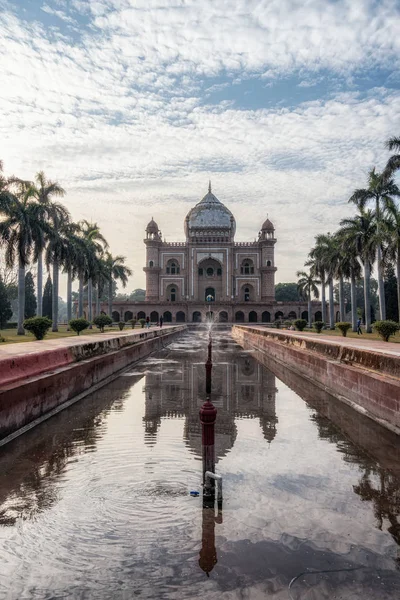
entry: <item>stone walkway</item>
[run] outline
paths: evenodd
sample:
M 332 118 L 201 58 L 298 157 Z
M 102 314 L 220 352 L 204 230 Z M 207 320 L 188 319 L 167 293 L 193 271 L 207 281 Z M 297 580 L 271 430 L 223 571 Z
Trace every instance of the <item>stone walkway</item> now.
M 289 336 L 298 337 L 296 338 L 303 337 L 309 340 L 322 341 L 329 344 L 343 346 L 351 348 L 360 349 L 372 352 L 394 356 L 400 358 L 400 344 L 391 342 L 387 342 L 376 340 L 360 338 L 351 338 L 312 333 L 313 332 L 305 332 L 282 330 L 277 330 L 267 329 L 270 331 L 278 332 Z M 264 332 L 266 328 L 261 326 L 260 327 L 254 326 L 253 328 Z
M 147 334 L 156 331 L 160 331 L 160 327 L 151 327 L 150 329 L 142 328 L 133 330 L 131 329 L 119 332 L 114 331 L 95 334 L 84 335 L 84 334 L 73 336 L 54 339 L 46 339 L 39 341 L 22 342 L 20 343 L 0 345 L 0 360 L 6 358 L 19 357 L 25 355 L 52 350 L 56 350 L 65 349 L 80 345 L 129 336 Z M 161 332 L 174 326 L 173 325 L 162 327 Z

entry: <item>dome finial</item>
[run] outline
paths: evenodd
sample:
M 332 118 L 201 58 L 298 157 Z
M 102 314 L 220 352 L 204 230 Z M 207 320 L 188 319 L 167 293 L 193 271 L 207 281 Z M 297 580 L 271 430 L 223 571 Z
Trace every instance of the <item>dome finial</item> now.
M 211 180 L 209 180 L 209 185 L 208 192 L 211 193 Z

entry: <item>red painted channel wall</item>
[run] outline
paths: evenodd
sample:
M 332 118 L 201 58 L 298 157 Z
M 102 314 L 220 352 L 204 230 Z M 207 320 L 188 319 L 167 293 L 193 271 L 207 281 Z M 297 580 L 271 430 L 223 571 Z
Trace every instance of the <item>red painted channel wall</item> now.
M 298 337 L 274 330 L 253 328 L 246 326 L 235 325 L 232 329 L 233 338 L 244 348 L 255 348 L 265 353 L 272 359 L 311 381 L 341 400 L 346 401 L 362 412 L 400 434 L 400 362 L 399 358 L 369 351 L 344 347 L 339 344 L 326 344 L 322 341 L 308 340 L 303 337 Z
M 61 366 L 57 362 L 60 358 L 57 353 L 54 357 L 47 355 L 47 370 L 41 370 L 34 375 L 6 382 L 0 381 L 0 442 L 12 434 L 73 398 L 117 374 L 129 365 L 160 349 L 166 344 L 182 334 L 187 326 L 177 326 L 163 331 L 149 332 L 144 340 L 136 336 L 129 341 L 129 336 L 84 344 L 74 347 L 68 348 L 67 358 Z M 20 374 L 24 371 L 23 360 L 20 359 L 18 370 Z M 30 365 L 25 372 L 32 372 L 35 363 L 31 360 Z M 36 366 L 40 367 L 43 363 L 39 361 Z

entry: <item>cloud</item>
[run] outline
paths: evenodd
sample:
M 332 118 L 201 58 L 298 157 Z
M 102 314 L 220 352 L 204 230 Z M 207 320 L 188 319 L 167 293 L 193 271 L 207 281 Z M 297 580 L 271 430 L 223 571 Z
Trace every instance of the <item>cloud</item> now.
M 277 227 L 278 280 L 290 280 L 302 264 L 316 233 L 335 229 L 341 217 L 351 211 L 346 202 L 353 188 L 363 183 L 368 167 L 385 163 L 384 140 L 392 135 L 399 111 L 399 93 L 394 89 L 376 88 L 361 92 L 352 85 L 351 89 L 282 108 L 279 99 L 252 111 L 242 109 L 234 94 L 240 83 L 260 78 L 269 85 L 293 72 L 300 76 L 299 90 L 313 83 L 318 90 L 322 70 L 330 76 L 351 79 L 354 74 L 369 73 L 373 67 L 395 71 L 399 56 L 398 15 L 394 1 L 319 2 L 238 0 L 234 5 L 227 1 L 147 2 L 122 0 L 55 2 L 49 1 L 28 21 L 15 5 L 7 3 L 0 28 L 0 52 L 3 58 L 0 74 L 1 154 L 7 170 L 28 178 L 41 168 L 69 190 L 66 200 L 75 218 L 94 218 L 101 224 L 114 252 L 125 254 L 136 272 L 131 286 L 144 286 L 142 237 L 145 225 L 153 214 L 169 240 L 183 239 L 183 221 L 188 209 L 204 195 L 211 174 L 216 195 L 230 207 L 238 221 L 237 240 L 254 239 L 267 212 Z M 218 92 L 219 103 L 210 102 L 212 92 Z M 50 26 L 41 20 L 44 13 L 53 20 Z

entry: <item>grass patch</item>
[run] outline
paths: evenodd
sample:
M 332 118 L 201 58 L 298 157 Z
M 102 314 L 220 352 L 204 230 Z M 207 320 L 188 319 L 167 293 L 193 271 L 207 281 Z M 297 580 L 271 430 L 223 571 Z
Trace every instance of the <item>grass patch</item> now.
M 382 341 L 382 338 L 375 332 L 366 334 L 364 330 L 362 335 L 359 335 L 355 332 L 349 330 L 347 333 L 347 338 L 362 339 L 371 340 Z M 326 335 L 335 337 L 344 338 L 343 337 L 340 331 L 336 329 L 335 330 L 325 329 L 319 335 Z M 400 343 L 400 332 L 390 338 L 390 342 L 396 343 Z M 302 332 L 316 334 L 315 330 L 307 329 Z
M 13 329 L 5 329 L 0 331 L 0 336 L 6 340 L 5 342 L 0 342 L 0 347 L 5 344 L 36 341 L 34 336 L 28 332 L 23 336 L 17 335 L 17 328 Z M 77 337 L 77 334 L 73 331 L 67 331 L 67 324 L 63 325 L 59 325 L 59 332 L 53 332 L 50 331 L 46 334 L 45 341 L 47 340 L 71 337 Z M 80 339 L 89 335 L 102 335 L 97 327 L 93 326 L 93 329 L 88 329 L 81 333 L 79 337 Z M 119 327 L 110 327 L 104 332 L 111 332 L 120 333 Z

